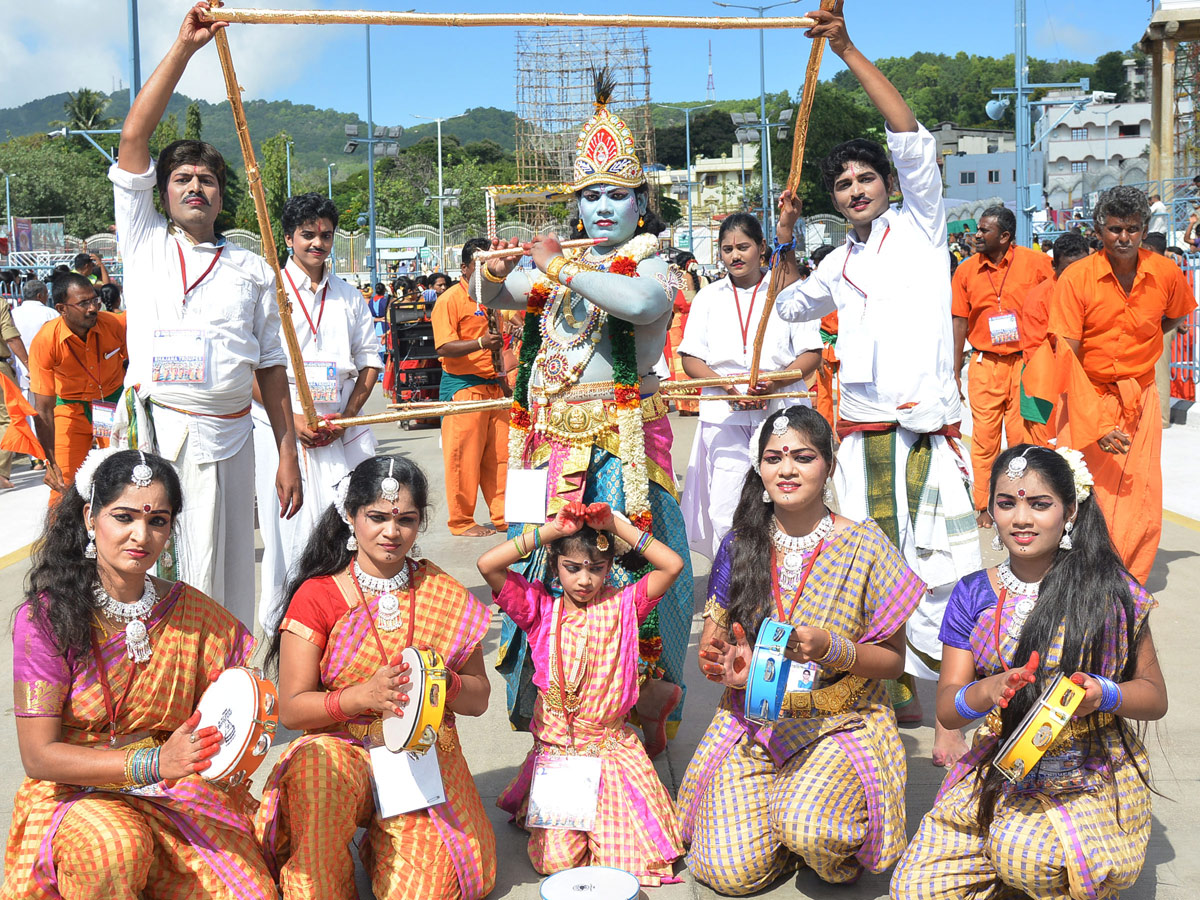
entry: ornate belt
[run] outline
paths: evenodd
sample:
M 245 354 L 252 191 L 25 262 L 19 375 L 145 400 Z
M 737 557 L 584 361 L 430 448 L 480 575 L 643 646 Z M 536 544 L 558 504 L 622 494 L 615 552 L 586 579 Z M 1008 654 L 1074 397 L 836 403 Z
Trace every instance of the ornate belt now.
M 814 691 L 789 692 L 785 694 L 780 717 L 805 719 L 840 714 L 851 709 L 865 691 L 868 681 L 865 677 L 853 675 L 847 675 L 832 684 Z
M 551 395 L 542 388 L 534 387 L 530 389 L 535 401 L 544 406 L 560 399 L 569 402 L 596 399 L 610 399 L 614 398 L 615 384 L 612 380 L 582 383 L 573 386 L 564 391 L 558 392 Z
M 614 399 L 587 399 L 571 400 L 568 394 L 551 398 L 536 393 L 533 398 L 535 407 L 534 430 L 564 443 L 575 443 L 588 441 L 605 431 L 615 431 L 618 421 L 618 410 Z M 656 393 L 641 399 L 642 418 L 644 422 L 656 421 L 668 413 L 667 403 Z M 591 388 L 591 384 L 579 388 Z

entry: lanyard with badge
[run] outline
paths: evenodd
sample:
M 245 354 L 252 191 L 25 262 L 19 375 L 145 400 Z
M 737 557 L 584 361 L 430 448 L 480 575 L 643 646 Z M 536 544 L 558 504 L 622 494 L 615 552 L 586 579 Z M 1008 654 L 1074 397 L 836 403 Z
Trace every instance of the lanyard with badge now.
M 757 293 L 762 284 L 764 279 L 760 277 L 753 290 L 748 312 L 743 321 L 737 286 L 730 279 L 730 283 L 734 296 L 739 322 L 743 344 L 743 356 L 747 355 L 749 330 L 755 306 Z
M 571 752 L 566 754 L 542 750 L 535 758 L 525 826 L 561 830 L 592 831 L 595 826 L 602 766 L 599 755 L 584 756 L 575 753 L 573 723 L 581 704 L 579 692 L 586 675 L 587 661 L 588 609 L 584 606 L 584 649 L 580 656 L 578 675 L 573 686 L 567 680 L 563 656 L 562 629 L 566 599 L 561 595 L 555 600 L 555 627 L 552 639 L 550 675 L 560 700 L 563 716 L 566 721 Z
M 441 776 L 436 743 L 422 754 L 405 751 L 393 752 L 384 744 L 374 746 L 372 741 L 364 741 L 372 768 L 371 780 L 377 812 L 383 819 L 444 803 L 446 796 Z M 370 625 L 383 665 L 391 663 L 362 589 L 352 571 L 351 579 L 359 598 L 361 608 Z M 415 572 L 409 568 L 408 613 L 404 646 L 412 646 L 415 626 Z
M 818 542 L 806 564 L 793 594 L 789 610 L 784 610 L 778 567 L 774 546 L 771 553 L 772 589 L 778 620 L 785 623 L 791 622 L 805 586 L 824 544 L 824 539 Z M 812 691 L 820 686 L 821 668 L 818 663 L 811 661 L 803 663 L 792 661 L 788 671 L 787 692 Z
M 987 318 L 991 340 L 994 345 L 1015 342 L 1019 339 L 1018 325 L 1015 313 L 1004 311 L 1002 296 L 1007 279 L 1015 263 L 1015 258 L 1007 267 L 999 289 L 995 285 L 990 268 L 984 270 L 988 277 L 989 282 L 995 294 L 999 312 Z
M 153 382 L 161 384 L 205 384 L 208 378 L 208 347 L 206 334 L 202 328 L 163 328 L 154 330 L 151 372 Z M 186 309 L 189 296 L 211 273 L 223 254 L 224 244 L 219 248 L 206 269 L 192 284 L 188 284 L 185 258 L 182 246 L 176 238 L 183 292 L 180 306 Z
M 336 403 L 340 401 L 340 392 L 338 378 L 338 367 L 335 360 L 304 360 L 305 373 L 309 386 L 313 401 L 320 403 Z M 288 281 L 307 322 L 312 334 L 316 339 L 322 321 L 329 285 L 327 280 L 321 296 L 315 324 L 288 270 L 284 267 L 283 272 Z

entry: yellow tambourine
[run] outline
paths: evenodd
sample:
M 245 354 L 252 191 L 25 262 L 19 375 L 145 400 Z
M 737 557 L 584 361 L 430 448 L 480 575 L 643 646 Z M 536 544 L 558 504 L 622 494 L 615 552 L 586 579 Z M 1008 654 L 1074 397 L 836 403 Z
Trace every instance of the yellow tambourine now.
M 1031 772 L 1068 724 L 1084 697 L 1084 689 L 1059 673 L 1044 691 L 1013 734 L 999 749 L 994 766 L 1009 782 L 1018 782 Z
M 445 713 L 447 674 L 442 657 L 434 650 L 409 647 L 403 651 L 401 660 L 408 665 L 410 682 L 409 701 L 403 717 L 384 715 L 382 726 L 385 746 L 392 752 L 406 751 L 424 754 L 436 741 Z

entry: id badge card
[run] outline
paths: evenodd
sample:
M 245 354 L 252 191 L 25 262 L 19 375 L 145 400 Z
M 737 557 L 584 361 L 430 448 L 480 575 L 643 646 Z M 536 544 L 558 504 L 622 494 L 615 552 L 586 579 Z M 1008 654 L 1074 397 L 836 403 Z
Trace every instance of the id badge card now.
M 102 401 L 91 402 L 93 437 L 97 439 L 107 440 L 111 439 L 116 408 L 116 404 Z
M 592 831 L 595 827 L 602 762 L 599 757 L 541 754 L 536 758 L 529 798 L 526 826 L 560 830 Z
M 821 680 L 821 668 L 816 662 L 799 663 L 794 661 L 790 665 L 786 691 L 790 693 L 795 692 L 810 692 L 819 688 Z
M 208 351 L 204 331 L 197 329 L 160 329 L 153 332 L 152 371 L 152 381 L 156 383 L 193 384 L 204 384 L 207 380 Z
M 422 755 L 406 751 L 392 752 L 382 745 L 371 748 L 369 753 L 372 771 L 371 780 L 377 810 L 382 820 L 406 813 L 431 807 L 446 801 L 446 795 L 441 776 L 436 744 Z
M 547 503 L 548 469 L 516 469 L 510 468 L 507 473 L 504 511 L 506 522 L 544 524 L 547 520 Z
M 340 401 L 340 392 L 337 377 L 337 365 L 334 361 L 321 360 L 311 361 L 305 360 L 304 365 L 305 374 L 314 403 L 336 403 Z
M 988 317 L 988 323 L 992 344 L 1000 344 L 1016 342 L 1019 338 L 1017 319 L 1015 313 L 1002 313 Z

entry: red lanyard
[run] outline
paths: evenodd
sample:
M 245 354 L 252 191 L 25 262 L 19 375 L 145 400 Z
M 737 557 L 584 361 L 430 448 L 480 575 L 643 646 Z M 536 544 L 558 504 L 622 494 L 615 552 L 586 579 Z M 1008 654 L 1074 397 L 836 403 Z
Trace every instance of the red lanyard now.
M 994 629 L 994 640 L 997 657 L 1001 666 L 1005 669 L 1009 668 L 1008 664 L 1004 661 L 1000 646 L 1000 633 L 1002 617 L 1007 595 L 1007 588 L 1002 587 L 998 599 L 995 616 Z
M 220 246 L 209 265 L 196 281 L 189 288 L 187 281 L 186 265 L 182 246 L 176 238 L 177 248 L 181 270 L 181 276 L 183 287 L 183 303 L 185 306 L 189 295 L 194 289 L 200 285 L 213 269 L 219 260 L 223 252 L 224 245 Z
M 101 648 L 94 632 L 92 636 L 93 651 L 97 666 L 99 678 L 101 684 L 106 715 L 109 721 L 110 737 L 110 746 L 116 746 L 116 720 L 127 700 L 132 683 L 136 675 L 136 668 L 132 661 L 130 675 L 119 700 L 114 701 L 106 669 L 103 661 Z
M 743 321 L 741 308 L 736 285 L 733 283 L 731 275 L 730 282 L 735 300 L 741 333 L 743 340 L 743 353 L 746 354 L 748 347 L 748 336 L 756 300 L 757 292 L 764 279 L 761 277 L 754 287 L 748 313 Z
M 315 325 L 289 272 L 285 267 L 283 271 L 292 289 L 308 323 L 314 337 L 316 336 L 322 320 L 326 297 L 328 290 L 328 280 L 327 280 L 321 296 L 320 307 Z
M 775 548 L 772 547 L 771 555 L 773 596 L 780 622 L 790 623 L 803 590 L 816 561 L 823 547 L 823 538 L 815 547 L 802 573 L 801 579 L 793 595 L 791 606 L 785 614 L 783 607 L 782 596 L 779 582 L 778 567 Z
M 361 586 L 354 574 L 354 569 L 357 565 L 356 561 L 351 564 L 350 576 L 370 625 L 384 665 L 391 663 L 376 625 L 375 618 L 371 612 Z M 410 586 L 408 591 L 409 607 L 409 613 L 404 647 L 410 647 L 414 636 L 415 620 L 415 566 L 409 566 L 407 559 L 404 564 L 409 567 L 409 582 Z
M 999 290 L 996 289 L 990 268 L 983 269 L 987 275 L 992 288 L 996 295 L 997 305 L 1002 312 L 1003 310 L 1002 293 L 1004 289 L 1007 279 L 1013 267 L 1011 262 L 1006 269 Z
M 854 282 L 849 277 L 846 271 L 851 254 L 847 253 L 843 263 L 842 278 L 846 282 L 863 296 L 865 301 L 868 295 Z M 890 232 L 890 224 L 886 228 L 876 252 L 879 253 Z
M 562 626 L 567 600 L 564 594 L 560 600 L 555 626 L 556 673 L 559 684 L 559 694 L 563 714 L 567 724 L 569 739 L 574 749 L 573 724 L 577 711 L 567 711 L 567 684 L 563 659 L 562 632 Z M 586 643 L 588 621 L 587 608 L 584 606 L 584 638 Z

